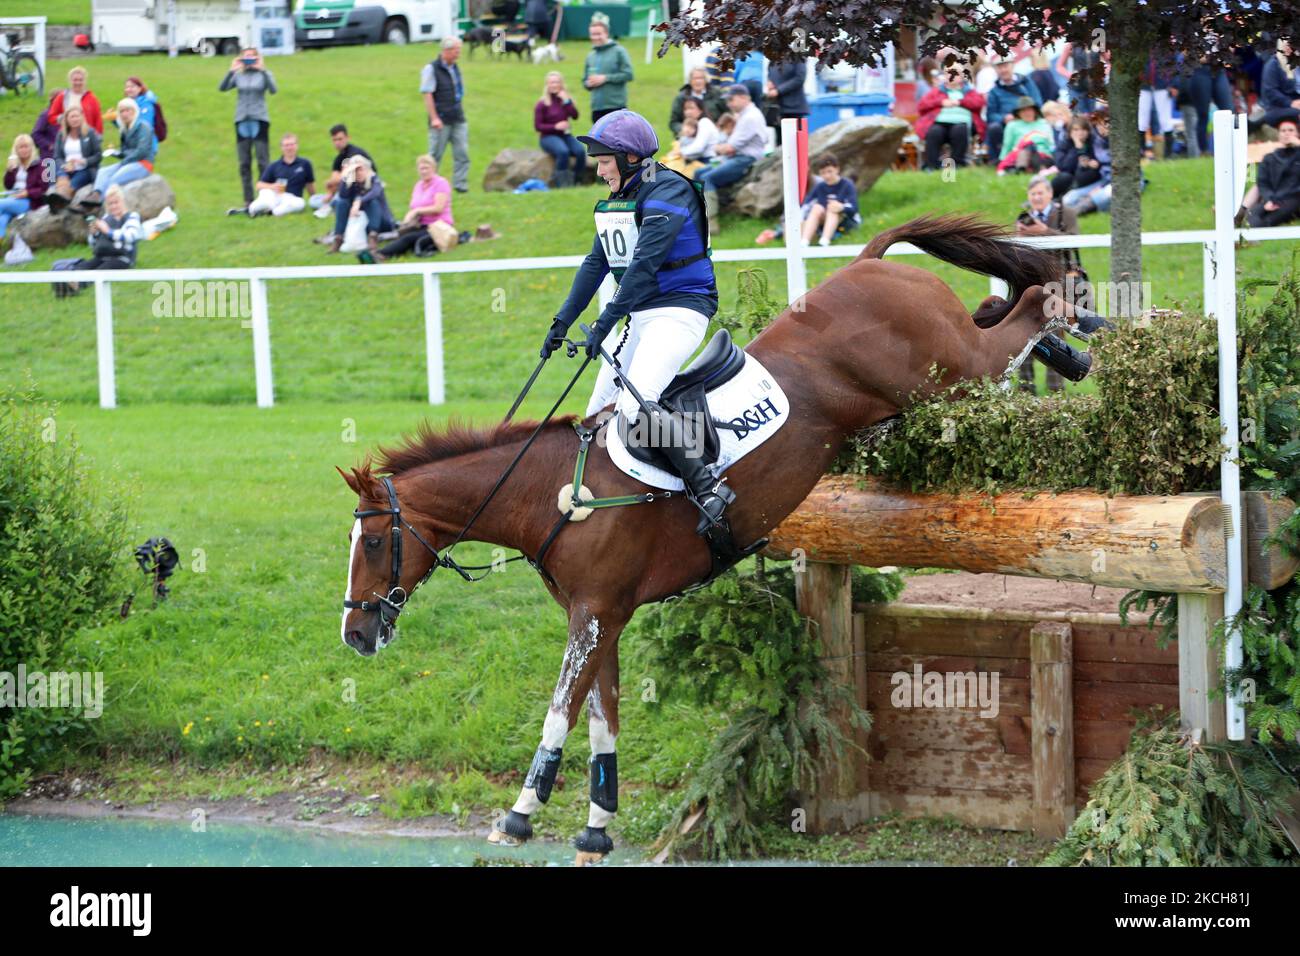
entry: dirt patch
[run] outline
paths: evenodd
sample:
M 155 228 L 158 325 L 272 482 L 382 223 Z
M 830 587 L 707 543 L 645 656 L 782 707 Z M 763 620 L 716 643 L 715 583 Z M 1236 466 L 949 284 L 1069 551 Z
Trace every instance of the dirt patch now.
M 1056 611 L 1090 613 L 1117 613 L 1119 602 L 1127 591 L 1122 589 L 1007 575 L 954 572 L 910 577 L 897 603 L 989 608 L 995 610 Z M 1133 614 L 1133 620 L 1143 620 L 1146 616 Z

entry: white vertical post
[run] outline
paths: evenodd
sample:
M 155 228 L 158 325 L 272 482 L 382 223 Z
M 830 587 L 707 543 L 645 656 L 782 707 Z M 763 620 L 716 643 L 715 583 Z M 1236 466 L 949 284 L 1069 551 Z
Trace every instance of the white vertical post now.
M 424 272 L 423 279 L 425 318 L 428 400 L 430 404 L 443 404 L 445 400 L 445 385 L 440 276 L 432 272 Z
M 34 40 L 35 54 L 41 69 L 42 76 L 48 81 L 46 62 L 46 26 L 47 18 L 41 17 L 35 21 L 33 38 Z
M 617 286 L 612 273 L 606 275 L 598 290 L 598 303 L 600 310 L 604 310 L 615 295 Z
M 98 279 L 95 282 L 96 328 L 99 387 L 99 403 L 101 408 L 110 409 L 116 408 L 115 367 L 114 351 L 111 282 Z
M 653 41 L 654 37 L 653 28 L 658 22 L 657 11 L 650 9 L 647 13 L 647 26 L 645 56 L 645 65 L 651 65 L 653 57 Z
M 177 19 L 176 0 L 168 0 L 166 9 L 167 17 L 168 58 L 174 58 L 178 56 L 177 28 Z
M 252 322 L 256 391 L 257 407 L 268 408 L 274 405 L 272 366 L 265 281 L 257 277 L 250 277 L 249 282 L 252 313 Z
M 799 191 L 800 187 L 797 150 L 798 122 L 795 118 L 785 118 L 781 120 L 784 218 L 784 235 L 786 254 L 787 286 L 788 302 L 793 303 L 807 292 L 807 279 L 801 232 L 800 200 Z
M 1207 242 L 1202 245 L 1203 259 L 1203 310 L 1206 317 L 1213 317 L 1217 314 L 1216 281 L 1215 243 Z
M 1217 270 L 1215 292 L 1218 339 L 1219 404 L 1224 448 L 1221 464 L 1221 497 L 1230 522 L 1231 534 L 1227 549 L 1227 583 L 1224 598 L 1224 617 L 1229 621 L 1241 611 L 1244 597 L 1244 528 L 1238 459 L 1239 451 L 1237 331 L 1234 228 L 1233 219 L 1242 197 L 1239 187 L 1245 185 L 1238 173 L 1238 148 L 1235 116 L 1231 111 L 1221 110 L 1214 114 L 1216 247 L 1215 262 Z M 1245 739 L 1244 709 L 1239 693 L 1227 695 L 1226 720 L 1228 739 L 1239 741 Z M 1238 628 L 1230 628 L 1226 634 L 1224 666 L 1229 672 L 1240 667 L 1243 655 L 1242 638 Z

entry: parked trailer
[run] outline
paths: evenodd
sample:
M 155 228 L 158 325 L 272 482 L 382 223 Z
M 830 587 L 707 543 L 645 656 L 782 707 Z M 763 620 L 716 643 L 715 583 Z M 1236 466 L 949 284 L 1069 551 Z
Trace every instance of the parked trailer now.
M 126 53 L 179 50 L 189 50 L 208 56 L 216 55 L 233 56 L 242 48 L 251 45 L 267 55 L 293 53 L 293 25 L 289 15 L 290 0 L 92 0 L 92 43 L 107 52 Z
M 295 42 L 298 47 L 319 47 L 352 44 L 390 43 L 399 45 L 419 41 L 437 41 L 456 32 L 460 10 L 458 0 L 297 0 L 294 17 Z

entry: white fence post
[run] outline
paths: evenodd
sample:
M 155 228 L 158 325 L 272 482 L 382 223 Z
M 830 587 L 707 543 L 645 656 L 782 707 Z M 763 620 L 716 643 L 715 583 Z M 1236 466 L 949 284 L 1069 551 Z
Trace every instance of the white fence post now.
M 1216 278 L 1215 243 L 1208 242 L 1202 244 L 1203 260 L 1203 310 L 1206 317 L 1213 317 L 1217 314 L 1216 285 Z
M 431 272 L 424 272 L 423 278 L 428 396 L 429 404 L 441 404 L 445 402 L 445 378 L 444 365 L 440 276 Z
M 1244 171 L 1239 175 L 1238 137 L 1234 113 L 1221 109 L 1214 114 L 1215 159 L 1216 270 L 1216 312 L 1218 335 L 1219 404 L 1224 448 L 1221 463 L 1221 497 L 1230 521 L 1231 533 L 1227 549 L 1227 583 L 1224 598 L 1224 616 L 1229 621 L 1241 611 L 1244 597 L 1244 524 L 1242 520 L 1239 457 L 1239 386 L 1238 382 L 1234 215 L 1242 198 L 1240 188 L 1244 186 Z M 1245 739 L 1244 710 L 1240 694 L 1228 694 L 1226 720 L 1228 739 L 1238 741 Z M 1224 666 L 1229 672 L 1240 667 L 1243 655 L 1242 638 L 1239 628 L 1229 628 L 1226 634 Z
M 114 351 L 111 282 L 97 279 L 94 284 L 95 292 L 97 349 L 99 385 L 99 403 L 101 408 L 110 409 L 116 408 L 115 365 Z
M 257 405 L 264 408 L 272 407 L 274 403 L 272 365 L 265 281 L 258 277 L 249 277 L 252 323 Z
M 794 303 L 807 292 L 807 279 L 801 232 L 800 200 L 799 193 L 800 187 L 797 150 L 798 122 L 795 118 L 781 119 L 784 217 L 784 239 L 786 252 L 787 294 L 789 303 Z

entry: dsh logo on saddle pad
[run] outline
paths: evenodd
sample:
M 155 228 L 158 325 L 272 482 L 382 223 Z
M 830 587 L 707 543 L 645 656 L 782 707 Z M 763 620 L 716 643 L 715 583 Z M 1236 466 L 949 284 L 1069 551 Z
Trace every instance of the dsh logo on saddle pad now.
M 787 420 L 790 406 L 786 395 L 774 378 L 753 356 L 746 355 L 745 366 L 735 377 L 707 395 L 710 412 L 713 418 L 735 428 L 718 427 L 720 449 L 715 471 L 720 475 L 730 466 L 777 433 Z M 607 451 L 615 465 L 627 474 L 653 487 L 678 491 L 684 487 L 681 479 L 674 474 L 646 464 L 632 457 L 624 446 L 618 428 L 606 426 L 603 431 Z

